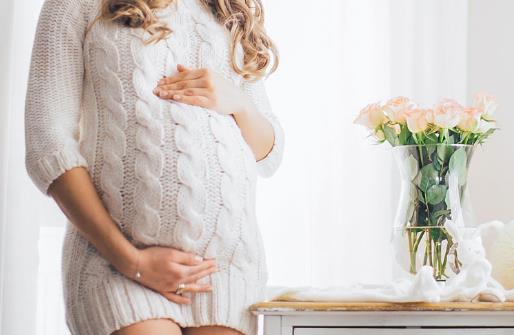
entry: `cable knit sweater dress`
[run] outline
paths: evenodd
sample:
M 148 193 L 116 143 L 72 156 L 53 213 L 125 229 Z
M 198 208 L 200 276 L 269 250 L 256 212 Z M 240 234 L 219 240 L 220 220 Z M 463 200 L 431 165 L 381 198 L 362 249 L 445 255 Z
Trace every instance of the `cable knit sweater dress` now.
M 215 257 L 221 270 L 199 281 L 213 284 L 213 292 L 192 294 L 192 305 L 180 305 L 120 274 L 79 233 L 68 220 L 62 253 L 63 285 L 67 324 L 73 335 L 108 335 L 120 328 L 149 318 L 170 318 L 181 326 L 224 325 L 250 335 L 257 333 L 257 319 L 248 312 L 249 305 L 263 299 L 267 275 L 264 249 L 255 214 L 255 186 L 257 176 L 270 177 L 280 164 L 283 150 L 283 131 L 277 118 L 271 111 L 262 79 L 254 83 L 243 80 L 230 66 L 229 33 L 198 0 L 177 0 L 155 13 L 174 30 L 167 39 L 146 46 L 141 42 L 149 36 L 140 28 L 131 28 L 97 21 L 86 34 L 86 28 L 99 11 L 100 0 L 46 0 L 40 15 L 33 47 L 26 101 L 26 166 L 30 178 L 45 196 L 51 182 L 64 172 L 78 166 L 86 167 L 105 206 L 126 237 L 138 247 L 154 245 L 174 247 L 206 257 Z M 219 114 L 211 110 L 158 98 L 151 92 L 160 78 L 174 74 L 177 63 L 196 68 L 205 67 L 219 73 L 246 92 L 275 129 L 275 141 L 272 151 L 262 160 L 257 162 L 233 118 Z M 242 60 L 242 49 L 239 45 L 238 62 Z

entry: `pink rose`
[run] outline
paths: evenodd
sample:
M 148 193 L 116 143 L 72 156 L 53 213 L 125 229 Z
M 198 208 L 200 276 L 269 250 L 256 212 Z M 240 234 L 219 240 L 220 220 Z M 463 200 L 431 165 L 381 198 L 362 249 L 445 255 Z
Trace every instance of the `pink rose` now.
M 482 114 L 478 108 L 472 107 L 464 108 L 459 123 L 458 128 L 464 131 L 471 132 L 477 132 L 479 128 Z
M 426 130 L 428 126 L 427 116 L 429 111 L 419 108 L 417 108 L 407 111 L 407 115 L 406 120 L 408 129 L 414 134 L 422 132 Z
M 407 111 L 415 107 L 415 104 L 408 98 L 400 96 L 389 100 L 384 106 L 384 112 L 388 117 L 391 121 L 402 124 L 406 123 Z
M 439 127 L 444 129 L 448 129 L 453 128 L 459 124 L 463 111 L 463 107 L 459 104 L 453 100 L 446 99 L 436 106 L 433 111 L 428 116 L 428 121 L 433 124 Z
M 368 105 L 363 109 L 362 109 L 357 117 L 354 121 L 355 124 L 359 124 L 364 126 L 370 129 L 374 130 L 378 127 L 388 121 L 384 113 L 382 108 L 379 103 L 373 103 Z
M 474 100 L 474 107 L 475 107 L 481 111 L 482 115 L 483 118 L 487 120 L 492 120 L 492 116 L 498 107 L 498 105 L 497 101 L 495 97 L 484 93 L 479 93 L 475 95 Z

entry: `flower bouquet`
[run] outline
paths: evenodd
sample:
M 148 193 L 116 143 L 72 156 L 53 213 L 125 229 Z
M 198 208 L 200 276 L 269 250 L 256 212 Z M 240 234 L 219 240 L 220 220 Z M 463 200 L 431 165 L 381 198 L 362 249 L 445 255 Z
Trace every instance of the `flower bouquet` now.
M 398 97 L 383 103 L 373 103 L 361 110 L 355 122 L 368 128 L 379 143 L 389 142 L 393 147 L 394 155 L 400 170 L 402 185 L 399 203 L 394 226 L 401 233 L 401 239 L 406 245 L 398 254 L 405 269 L 414 274 L 423 266 L 428 265 L 432 267 L 435 280 L 445 281 L 448 277 L 448 266 L 456 274 L 462 265 L 458 257 L 456 245 L 447 229 L 447 225 L 451 223 L 464 227 L 466 189 L 468 169 L 475 145 L 482 143 L 497 129 L 493 114 L 497 107 L 495 98 L 486 94 L 476 94 L 473 106 L 463 106 L 453 100 L 445 99 L 432 108 L 423 108 L 406 97 Z

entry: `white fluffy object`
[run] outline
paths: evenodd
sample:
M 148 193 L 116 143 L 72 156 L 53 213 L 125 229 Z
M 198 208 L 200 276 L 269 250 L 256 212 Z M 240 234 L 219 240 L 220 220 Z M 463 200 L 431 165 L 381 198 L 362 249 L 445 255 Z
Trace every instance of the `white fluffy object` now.
M 506 290 L 514 289 L 514 220 L 509 223 L 505 224 L 497 222 L 488 229 L 483 232 L 483 242 L 487 257 L 492 266 L 492 276 L 505 287 Z

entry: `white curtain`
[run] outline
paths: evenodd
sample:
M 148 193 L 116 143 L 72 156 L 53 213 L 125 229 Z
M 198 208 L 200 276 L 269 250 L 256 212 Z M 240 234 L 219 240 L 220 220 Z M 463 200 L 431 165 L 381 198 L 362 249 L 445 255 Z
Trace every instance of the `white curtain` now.
M 366 138 L 366 131 L 352 124 L 355 114 L 368 103 L 398 95 L 406 95 L 422 103 L 431 103 L 445 96 L 464 101 L 466 94 L 467 1 L 423 0 L 331 0 L 317 1 L 315 6 L 307 0 L 285 1 L 267 0 L 266 4 L 269 31 L 281 48 L 283 62 L 280 71 L 269 79 L 271 102 L 284 124 L 287 140 L 283 165 L 274 179 L 262 181 L 259 190 L 258 205 L 270 270 L 270 285 L 339 285 L 357 282 L 381 282 L 390 278 L 392 265 L 388 239 L 396 206 L 398 179 L 388 146 L 373 146 Z
M 282 166 L 273 178 L 260 180 L 258 188 L 258 214 L 265 241 L 271 285 L 336 285 L 354 282 L 380 282 L 392 276 L 388 239 L 395 205 L 395 168 L 386 146 L 374 146 L 366 137 L 366 131 L 351 124 L 358 110 L 369 102 L 404 93 L 425 103 L 441 96 L 465 97 L 466 24 L 467 4 L 465 0 L 446 1 L 442 0 L 323 0 L 314 2 L 309 0 L 265 0 L 269 32 L 279 45 L 282 59 L 280 70 L 268 80 L 268 91 L 274 108 L 286 131 L 286 152 Z M 2 0 L 0 4 L 1 21 L 5 28 L 1 37 L 0 62 L 0 233 L 0 318 L 2 334 L 65 334 L 60 287 L 60 252 L 64 219 L 55 204 L 38 193 L 26 175 L 24 164 L 23 112 L 25 87 L 34 30 L 42 0 Z

